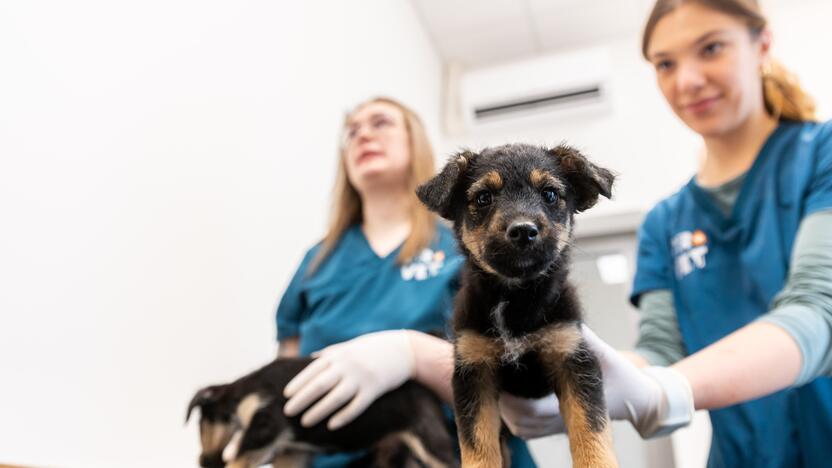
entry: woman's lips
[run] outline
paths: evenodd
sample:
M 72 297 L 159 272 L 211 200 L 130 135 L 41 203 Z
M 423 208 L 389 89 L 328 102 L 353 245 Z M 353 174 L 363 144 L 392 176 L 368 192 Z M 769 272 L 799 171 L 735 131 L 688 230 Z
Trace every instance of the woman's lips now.
M 379 151 L 367 151 L 360 153 L 358 159 L 357 157 L 356 163 L 359 164 L 366 161 L 376 157 L 380 157 L 383 156 L 383 153 Z
M 712 110 L 721 97 L 717 96 L 699 100 L 689 104 L 685 105 L 686 110 L 691 113 L 696 114 L 702 114 Z

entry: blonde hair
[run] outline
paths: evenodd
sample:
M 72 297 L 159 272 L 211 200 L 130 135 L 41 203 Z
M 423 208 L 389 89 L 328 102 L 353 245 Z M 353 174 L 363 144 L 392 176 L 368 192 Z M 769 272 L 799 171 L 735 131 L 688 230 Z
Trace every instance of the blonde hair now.
M 794 74 L 790 72 L 776 60 L 770 59 L 763 69 L 762 74 L 764 101 L 766 110 L 774 117 L 797 121 L 810 121 L 816 119 L 816 110 L 813 98 L 803 90 Z M 642 38 L 642 52 L 644 57 L 648 59 L 648 50 L 651 37 L 659 20 L 683 4 L 695 3 L 740 19 L 746 22 L 753 37 L 757 37 L 766 27 L 768 22 L 756 0 L 657 0 L 649 16 Z
M 415 191 L 418 186 L 431 178 L 435 173 L 434 155 L 424 127 L 418 116 L 410 109 L 396 100 L 385 97 L 376 97 L 360 104 L 345 117 L 344 124 L 345 129 L 349 121 L 350 117 L 361 108 L 371 103 L 382 103 L 390 105 L 401 111 L 409 138 L 410 166 L 407 189 L 411 196 L 410 211 L 411 230 L 397 257 L 397 263 L 405 263 L 429 245 L 434 237 L 437 219 L 416 197 Z M 362 221 L 362 202 L 360 196 L 347 177 L 345 162 L 346 147 L 342 145 L 340 149 L 331 210 L 331 217 L 328 229 L 321 243 L 321 247 L 312 261 L 307 274 L 312 275 L 330 254 L 346 231 L 352 226 Z

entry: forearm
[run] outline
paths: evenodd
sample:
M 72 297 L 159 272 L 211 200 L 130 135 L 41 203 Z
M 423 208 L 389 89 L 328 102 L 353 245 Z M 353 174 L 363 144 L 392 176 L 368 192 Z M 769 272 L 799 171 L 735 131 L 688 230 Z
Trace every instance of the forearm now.
M 761 397 L 788 387 L 794 383 L 801 369 L 802 359 L 800 350 L 795 340 L 783 329 L 775 325 L 763 322 L 755 322 L 744 327 L 702 350 L 680 361 L 672 366 L 686 377 L 691 385 L 696 409 L 717 409 Z
M 417 331 L 410 331 L 409 336 L 414 354 L 414 360 L 413 379 L 424 385 L 431 390 L 445 402 L 451 402 L 453 397 L 451 382 L 454 368 L 454 362 L 453 345 L 445 340 Z
M 281 340 L 278 344 L 278 357 L 295 357 L 299 356 L 299 337 L 292 337 Z
M 832 375 L 832 280 L 832 239 L 829 235 L 832 230 L 832 211 L 827 210 L 809 215 L 801 223 L 794 245 L 787 283 L 772 302 L 772 310 L 758 319 L 781 327 L 794 337 L 801 351 L 802 358 L 802 369 L 795 385 L 798 386 L 811 381 L 818 377 Z

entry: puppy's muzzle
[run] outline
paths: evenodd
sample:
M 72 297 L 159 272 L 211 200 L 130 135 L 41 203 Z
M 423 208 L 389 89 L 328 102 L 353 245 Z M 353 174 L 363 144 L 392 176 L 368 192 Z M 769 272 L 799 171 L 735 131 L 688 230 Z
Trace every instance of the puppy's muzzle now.
M 222 453 L 216 453 L 212 454 L 204 454 L 199 457 L 199 463 L 201 467 L 206 468 L 225 468 L 225 463 L 222 457 Z
M 527 221 L 518 221 L 510 224 L 506 231 L 506 239 L 516 247 L 522 249 L 527 247 L 539 241 L 539 229 L 535 223 Z

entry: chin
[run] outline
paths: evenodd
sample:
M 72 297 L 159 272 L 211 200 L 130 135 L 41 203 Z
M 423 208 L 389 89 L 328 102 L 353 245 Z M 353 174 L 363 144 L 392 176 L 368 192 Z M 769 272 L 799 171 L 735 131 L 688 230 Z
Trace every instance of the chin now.
M 359 172 L 351 178 L 351 183 L 360 193 L 370 189 L 377 190 L 381 189 L 395 191 L 407 186 L 409 180 L 404 176 L 400 175 L 388 170 L 370 170 Z
M 735 114 L 724 112 L 716 111 L 704 116 L 696 116 L 688 114 L 680 115 L 685 125 L 698 134 L 703 137 L 718 137 L 729 133 L 735 130 L 740 126 L 742 122 Z
M 492 258 L 487 260 L 490 267 L 501 276 L 507 279 L 517 281 L 526 281 L 533 280 L 545 274 L 551 267 L 553 260 L 547 255 L 530 255 L 519 258 L 515 257 L 511 258 Z
M 684 119 L 684 123 L 692 130 L 703 137 L 715 137 L 726 133 L 731 130 L 732 126 L 727 124 L 724 119 L 716 115 L 712 115 L 704 118 L 690 118 Z
M 386 178 L 388 172 L 387 168 L 380 165 L 367 164 L 366 166 L 359 166 L 353 170 L 352 178 L 356 185 L 361 185 L 374 184 L 378 181 Z

